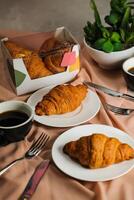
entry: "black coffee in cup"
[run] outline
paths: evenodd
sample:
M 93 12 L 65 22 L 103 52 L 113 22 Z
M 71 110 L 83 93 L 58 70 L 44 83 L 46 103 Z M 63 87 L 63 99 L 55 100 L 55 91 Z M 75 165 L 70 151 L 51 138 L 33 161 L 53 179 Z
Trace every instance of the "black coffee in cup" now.
M 29 117 L 26 113 L 14 110 L 10 111 L 8 111 L 6 112 L 0 113 L 0 126 L 7 126 L 5 127 L 15 126 L 20 124 L 26 121 Z
M 126 81 L 126 82 L 128 89 L 132 90 L 133 92 L 134 90 L 134 57 L 132 57 L 128 59 L 123 63 L 123 68 L 122 66 L 123 71 L 123 75 Z
M 134 67 L 130 67 L 128 70 L 129 73 L 134 74 Z
M 26 103 L 21 101 L 8 101 L 0 103 L 0 145 L 4 145 L 8 144 L 12 142 L 16 142 L 22 140 L 23 140 L 30 130 L 32 126 L 33 118 L 33 111 L 31 107 Z

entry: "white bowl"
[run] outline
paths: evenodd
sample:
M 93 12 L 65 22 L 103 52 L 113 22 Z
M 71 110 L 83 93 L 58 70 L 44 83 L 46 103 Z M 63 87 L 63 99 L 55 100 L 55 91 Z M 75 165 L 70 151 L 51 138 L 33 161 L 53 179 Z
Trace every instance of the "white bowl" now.
M 86 42 L 84 37 L 84 43 L 87 48 L 88 51 L 91 57 L 98 63 L 101 68 L 109 70 L 114 69 L 120 68 L 122 67 L 122 63 L 127 59 L 133 56 L 134 54 L 134 47 L 132 47 L 128 49 L 120 51 L 113 52 L 109 53 L 104 52 L 93 48 L 86 43 Z

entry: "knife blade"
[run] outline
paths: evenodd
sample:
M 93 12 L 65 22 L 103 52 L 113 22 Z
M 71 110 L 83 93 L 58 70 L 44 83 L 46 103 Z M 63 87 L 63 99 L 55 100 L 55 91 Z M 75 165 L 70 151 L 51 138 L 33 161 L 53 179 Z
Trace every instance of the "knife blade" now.
M 20 199 L 22 200 L 26 200 L 30 199 L 33 194 L 35 191 L 42 177 L 45 173 L 50 163 L 50 160 L 44 160 L 44 162 L 43 160 L 35 170 L 33 174 L 28 182 L 28 184 L 27 184 L 25 189 Z
M 85 81 L 83 82 L 86 86 L 95 88 L 95 89 L 103 92 L 109 95 L 116 97 L 121 97 L 131 101 L 134 101 L 134 96 L 127 94 L 116 91 L 113 90 L 97 84 L 91 82 Z

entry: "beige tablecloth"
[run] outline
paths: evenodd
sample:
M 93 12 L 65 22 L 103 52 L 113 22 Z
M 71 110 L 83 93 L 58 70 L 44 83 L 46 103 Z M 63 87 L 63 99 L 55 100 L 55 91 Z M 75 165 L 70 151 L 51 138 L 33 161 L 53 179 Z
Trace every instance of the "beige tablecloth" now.
M 80 181 L 70 177 L 61 172 L 52 161 L 46 173 L 41 180 L 39 184 L 37 189 L 32 197 L 33 200 L 70 200 L 74 199 L 79 200 L 134 200 L 134 191 L 133 187 L 134 183 L 134 170 L 131 170 L 130 172 L 123 176 L 114 180 L 105 182 L 90 182 Z M 38 136 L 42 131 L 46 132 L 51 138 L 47 146 L 40 156 L 30 160 L 25 160 L 21 161 L 13 167 L 0 177 L 0 200 L 15 200 L 19 198 L 23 191 L 30 177 L 34 171 L 35 167 L 41 162 L 43 158 L 51 157 L 51 148 L 54 141 L 57 137 L 67 129 L 65 128 L 53 128 L 38 124 L 39 123 L 34 122 L 32 129 L 24 141 L 14 143 L 4 147 L 0 147 L 0 168 L 4 167 L 6 164 L 24 154 L 29 147 L 34 138 Z M 82 44 L 81 49 L 81 70 L 76 79 L 75 82 L 80 82 L 83 80 L 89 80 L 94 82 L 111 88 L 117 90 L 121 92 L 127 92 L 127 87 L 120 70 L 116 71 L 106 71 L 99 68 L 95 62 L 91 59 L 86 50 Z M 119 128 L 134 137 L 133 128 L 133 114 L 129 116 L 122 116 L 116 115 L 110 112 L 105 110 L 102 105 L 99 113 L 91 120 L 85 123 L 88 124 L 88 123 L 107 124 Z M 30 95 L 26 95 L 17 97 L 10 86 L 7 78 L 1 55 L 0 58 L 0 100 L 6 100 L 13 99 L 26 100 Z M 111 97 L 102 93 L 98 92 L 99 97 L 109 103 L 124 107 L 134 107 L 134 103 L 129 101 L 124 100 L 120 98 Z M 15 36 L 23 34 L 9 31 L 4 32 L 0 31 L 0 36 Z

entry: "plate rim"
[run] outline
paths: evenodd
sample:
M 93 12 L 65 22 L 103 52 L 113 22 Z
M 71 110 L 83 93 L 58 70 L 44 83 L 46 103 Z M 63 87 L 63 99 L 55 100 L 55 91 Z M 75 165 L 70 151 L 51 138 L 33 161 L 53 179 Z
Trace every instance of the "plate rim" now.
M 60 137 L 62 137 L 66 134 L 73 129 L 76 129 L 80 127 L 84 127 L 88 126 L 86 127 L 90 126 L 88 127 L 94 126 L 107 127 L 111 129 L 111 128 L 117 130 L 115 131 L 120 131 L 121 134 L 126 134 L 126 137 L 129 138 L 130 141 L 131 139 L 134 145 L 134 138 L 133 138 L 128 134 L 120 129 L 109 125 L 103 124 L 84 124 L 86 125 L 81 125 L 74 127 L 71 128 L 65 131 L 60 135 L 57 137 L 53 144 L 52 149 L 52 157 L 53 161 L 59 170 L 63 171 L 62 172 L 70 177 L 77 179 L 77 180 L 86 181 L 96 182 L 101 181 L 101 182 L 113 180 L 118 178 L 126 174 L 134 168 L 134 161 L 131 167 L 127 170 L 120 174 L 112 177 L 113 178 L 105 178 L 101 180 L 99 179 L 100 180 L 96 180 L 88 179 L 90 178 L 84 179 L 79 177 L 73 176 L 69 174 L 59 167 L 55 161 L 54 156 L 54 150 L 56 142 L 58 141 Z M 119 139 L 118 136 L 117 139 Z M 81 134 L 80 136 L 82 136 Z M 84 137 L 84 134 L 83 135 Z
M 66 126 L 61 125 L 57 125 L 49 123 L 43 123 L 36 118 L 36 114 L 34 112 L 34 120 L 39 123 L 47 126 L 59 128 L 72 127 L 77 126 L 86 122 L 89 120 L 90 120 L 96 116 L 99 111 L 101 107 L 101 102 L 99 96 L 93 91 L 88 88 L 88 92 L 91 91 L 89 92 L 95 96 L 97 101 L 98 101 L 98 107 L 95 112 L 93 116 L 92 114 L 92 117 L 89 118 L 80 122 L 69 125 L 64 125 Z M 31 102 L 31 98 L 35 95 L 39 93 L 38 92 L 46 90 L 51 89 L 56 86 L 58 85 L 49 85 L 51 86 L 41 88 L 33 93 L 34 94 L 31 94 L 27 100 L 27 103 L 31 105 L 30 102 Z M 33 109 L 33 106 L 32 107 Z

